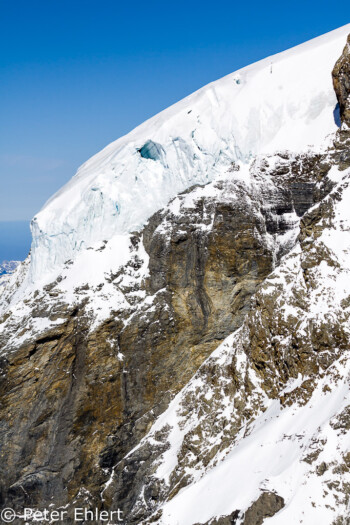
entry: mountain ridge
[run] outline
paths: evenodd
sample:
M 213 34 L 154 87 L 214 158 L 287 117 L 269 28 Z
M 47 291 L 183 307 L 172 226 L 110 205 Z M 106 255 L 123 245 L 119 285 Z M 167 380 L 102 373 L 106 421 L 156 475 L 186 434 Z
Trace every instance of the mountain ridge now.
M 339 130 L 332 121 L 336 100 L 335 94 L 318 106 L 319 115 L 325 112 L 327 125 L 317 131 L 323 139 L 333 129 L 322 146 L 257 154 L 249 163 L 238 162 L 234 154 L 227 156 L 212 180 L 198 181 L 177 194 L 154 213 L 138 231 L 120 233 L 77 251 L 74 260 L 66 260 L 53 281 L 28 285 L 31 260 L 19 266 L 1 293 L 3 308 L 0 323 L 0 401 L 2 460 L 0 467 L 0 502 L 21 512 L 24 506 L 40 509 L 65 507 L 70 513 L 66 524 L 73 523 L 73 507 L 124 510 L 125 523 L 171 525 L 244 525 L 312 523 L 346 525 L 350 516 L 349 408 L 350 222 L 348 203 L 350 168 L 350 138 L 346 111 L 341 110 L 342 125 Z M 347 80 L 348 48 L 344 26 L 334 48 L 342 47 L 332 63 L 335 92 L 345 109 L 350 97 Z M 148 174 L 166 166 L 166 152 L 155 141 L 137 145 L 133 155 L 150 166 Z M 324 61 L 327 90 L 332 84 L 331 65 Z M 262 74 L 273 76 L 268 67 Z M 327 48 L 327 36 L 320 38 Z
M 59 269 L 66 260 L 74 259 L 79 251 L 118 234 L 123 234 L 139 229 L 149 217 L 178 193 L 195 184 L 207 183 L 221 173 L 228 160 L 246 162 L 253 156 L 287 148 L 302 151 L 311 142 L 319 145 L 328 134 L 336 130 L 333 114 L 328 109 L 335 109 L 336 102 L 330 74 L 336 59 L 340 55 L 349 26 L 345 26 L 322 37 L 242 69 L 208 85 L 148 121 L 107 147 L 84 164 L 73 179 L 52 198 L 32 221 L 33 244 L 30 280 L 40 282 L 43 276 Z M 153 159 L 142 157 L 141 150 L 149 140 L 165 153 Z M 303 78 L 303 85 L 299 83 L 300 74 Z

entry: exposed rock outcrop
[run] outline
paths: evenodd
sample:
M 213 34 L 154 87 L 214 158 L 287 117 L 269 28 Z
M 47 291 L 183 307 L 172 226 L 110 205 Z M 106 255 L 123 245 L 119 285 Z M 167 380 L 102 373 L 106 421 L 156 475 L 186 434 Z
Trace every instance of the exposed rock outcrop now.
M 334 88 L 338 99 L 341 119 L 347 126 L 350 126 L 350 34 L 342 55 L 337 62 L 332 72 Z
M 54 316 L 65 321 L 36 340 L 10 352 L 3 362 L 2 373 L 2 473 L 2 501 L 12 505 L 58 505 L 89 496 L 90 503 L 109 508 L 121 506 L 133 522 L 139 522 L 143 514 L 133 510 L 154 457 L 167 448 L 166 441 L 154 449 L 148 446 L 126 459 L 126 455 L 147 432 L 155 419 L 166 407 L 171 399 L 190 379 L 201 364 L 226 336 L 238 329 L 252 306 L 251 298 L 257 288 L 295 243 L 300 216 L 328 193 L 334 184 L 327 176 L 331 163 L 329 155 L 291 157 L 286 153 L 274 158 L 257 160 L 252 166 L 249 181 L 239 173 L 229 172 L 223 180 L 207 186 L 193 188 L 173 200 L 168 208 L 152 217 L 143 231 L 132 238 L 131 255 L 143 244 L 149 256 L 149 276 L 140 285 L 152 301 L 140 308 L 135 304 L 127 314 L 119 311 L 91 334 L 84 301 L 72 310 L 56 305 Z M 137 272 L 141 263 L 136 254 L 128 266 L 107 278 L 118 283 L 123 273 Z M 161 496 L 153 482 L 145 497 L 154 501 Z M 45 304 L 32 305 L 32 315 L 45 316 Z M 101 502 L 100 494 L 111 471 L 113 479 Z M 60 283 L 52 283 L 47 292 L 53 295 Z M 174 479 L 175 494 L 185 482 Z M 123 287 L 124 293 L 130 298 L 135 288 Z M 262 358 L 256 356 L 257 368 L 261 369 Z M 258 348 L 265 348 L 261 340 Z
M 266 518 L 274 516 L 276 513 L 284 507 L 284 499 L 277 494 L 265 491 L 267 492 L 263 492 L 256 501 L 249 508 L 246 512 L 244 518 L 243 525 L 262 525 L 265 519 Z
M 315 476 L 326 502 L 322 509 L 335 508 L 344 509 L 350 503 L 349 459 L 343 452 L 341 440 L 349 425 L 346 370 L 348 366 L 350 302 L 344 283 L 350 270 L 346 264 L 348 223 L 339 215 L 349 187 L 350 131 L 344 126 L 336 135 L 328 151 L 295 155 L 289 151 L 254 159 L 248 167 L 239 169 L 228 160 L 223 176 L 210 184 L 195 186 L 173 199 L 167 207 L 152 216 L 142 231 L 130 235 L 129 261 L 106 276 L 89 297 L 89 282 L 74 291 L 77 304 L 67 305 L 61 289 L 63 276 L 24 300 L 22 322 L 9 310 L 0 320 L 3 327 L 0 384 L 0 504 L 22 510 L 24 505 L 39 508 L 85 505 L 111 510 L 122 508 L 126 524 L 168 523 L 178 499 L 201 482 L 243 442 L 251 437 L 266 416 L 287 456 L 290 442 L 301 442 L 293 451 L 301 470 L 300 477 Z M 235 504 L 221 517 L 210 508 L 201 523 L 219 524 L 260 525 L 286 508 L 286 497 L 273 486 L 274 476 L 261 475 L 244 505 Z M 337 392 L 342 400 L 325 423 L 334 441 L 340 442 L 338 456 L 329 460 L 323 421 L 317 421 L 316 429 L 293 431 L 274 422 L 300 412 L 303 423 L 308 419 L 304 412 Z M 349 43 L 332 73 L 343 122 L 349 124 Z M 92 317 L 93 294 L 103 294 L 107 284 L 123 297 L 109 316 L 98 324 Z M 138 152 L 144 159 L 155 163 L 164 152 L 151 141 Z M 262 441 L 261 447 L 270 447 L 270 440 Z M 340 250 L 330 239 L 339 239 Z M 98 250 L 108 250 L 107 241 Z M 147 265 L 148 273 L 139 271 Z

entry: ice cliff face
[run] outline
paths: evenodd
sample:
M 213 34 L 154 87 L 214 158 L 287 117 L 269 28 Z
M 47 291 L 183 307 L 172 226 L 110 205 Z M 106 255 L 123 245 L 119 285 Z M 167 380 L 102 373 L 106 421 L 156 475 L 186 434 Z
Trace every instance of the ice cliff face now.
M 187 98 L 107 148 L 82 167 L 74 179 L 46 205 L 34 221 L 33 262 L 28 258 L 0 289 L 2 308 L 0 315 L 0 505 L 17 510 L 15 525 L 21 525 L 23 508 L 63 508 L 68 512 L 67 524 L 73 523 L 74 507 L 123 510 L 124 523 L 132 525 L 296 525 L 348 525 L 350 517 L 350 327 L 350 213 L 350 136 L 347 107 L 350 95 L 348 43 L 344 48 L 350 25 L 328 35 L 229 76 Z M 338 100 L 339 114 L 333 115 Z
M 111 144 L 83 165 L 72 180 L 55 195 L 32 221 L 32 260 L 30 268 L 30 279 L 32 283 L 53 279 L 66 261 L 75 259 L 79 252 L 111 238 L 115 235 L 128 233 L 140 228 L 151 215 L 178 193 L 195 184 L 207 183 L 222 173 L 230 161 L 247 163 L 257 154 L 266 154 L 278 150 L 289 149 L 296 152 L 307 149 L 311 145 L 318 146 L 330 132 L 335 131 L 339 116 L 335 110 L 337 102 L 332 85 L 331 71 L 342 50 L 350 25 L 344 27 L 307 43 L 242 69 L 210 84 L 146 122 L 124 137 Z

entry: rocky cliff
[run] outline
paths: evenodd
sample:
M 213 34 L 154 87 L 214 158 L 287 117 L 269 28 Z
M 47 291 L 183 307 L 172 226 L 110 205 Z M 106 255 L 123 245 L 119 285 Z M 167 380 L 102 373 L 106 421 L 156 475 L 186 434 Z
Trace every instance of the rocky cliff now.
M 342 121 L 348 126 L 350 126 L 350 58 L 350 37 L 349 35 L 347 43 L 341 56 L 337 62 L 333 70 L 333 84 L 338 99 Z
M 149 218 L 145 225 L 120 240 L 108 239 L 86 249 L 80 260 L 66 260 L 53 281 L 26 289 L 29 261 L 20 267 L 2 293 L 0 403 L 0 503 L 17 511 L 16 523 L 23 523 L 23 507 L 68 509 L 64 523 L 74 523 L 71 511 L 76 506 L 110 511 L 122 508 L 125 523 L 240 525 L 315 523 L 338 525 L 349 523 L 350 471 L 348 433 L 350 426 L 349 358 L 350 270 L 350 217 L 348 209 L 350 171 L 349 92 L 349 44 L 333 69 L 333 80 L 343 126 L 329 137 L 324 146 L 301 152 L 286 149 L 270 154 L 258 154 L 244 164 L 232 156 L 220 160 L 220 172 L 210 181 L 190 186 Z M 93 268 L 84 283 L 76 276 L 87 263 Z M 107 259 L 106 271 L 97 271 L 96 266 Z M 84 522 L 103 523 L 98 519 Z

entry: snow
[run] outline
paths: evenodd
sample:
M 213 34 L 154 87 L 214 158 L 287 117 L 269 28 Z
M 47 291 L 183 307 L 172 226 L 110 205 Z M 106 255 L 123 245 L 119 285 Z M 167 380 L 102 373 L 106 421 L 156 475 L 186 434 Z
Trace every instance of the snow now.
M 79 252 L 75 260 L 69 262 L 63 266 L 57 279 L 49 285 L 49 289 L 34 290 L 28 287 L 26 279 L 29 261 L 20 264 L 12 275 L 4 276 L 10 278 L 0 290 L 1 307 L 5 310 L 10 310 L 12 314 L 5 323 L 0 323 L 0 334 L 10 330 L 9 324 L 16 328 L 8 339 L 7 344 L 1 348 L 1 353 L 7 352 L 9 348 L 15 348 L 29 338 L 50 328 L 64 320 L 50 320 L 52 312 L 56 309 L 57 305 L 63 303 L 70 307 L 77 306 L 85 302 L 85 310 L 90 319 L 90 330 L 92 331 L 105 319 L 118 309 L 123 309 L 126 313 L 130 307 L 129 301 L 131 296 L 136 302 L 145 303 L 152 302 L 152 297 L 145 298 L 145 291 L 138 289 L 148 274 L 148 266 L 149 258 L 143 246 L 142 237 L 137 247 L 132 244 L 130 235 L 116 235 L 110 241 L 97 244 L 84 251 Z M 42 311 L 42 317 L 32 317 L 32 310 L 39 307 Z M 124 294 L 124 288 L 136 289 Z M 117 355 L 122 361 L 122 353 Z M 134 262 L 138 263 L 135 268 Z
M 4 274 L 10 274 L 14 272 L 17 267 L 20 263 L 20 261 L 3 261 L 0 265 L 0 276 Z
M 13 274 L 20 263 L 20 261 L 2 261 L 4 262 L 0 264 L 0 294 L 4 287 L 8 281 L 11 274 L 12 275 Z
M 246 163 L 256 154 L 264 154 L 288 148 L 296 152 L 304 150 L 310 146 L 319 147 L 327 135 L 336 129 L 333 111 L 337 103 L 332 86 L 331 71 L 344 46 L 350 24 L 311 41 L 242 69 L 208 85 L 154 117 L 107 147 L 84 164 L 70 182 L 52 197 L 32 221 L 32 259 L 28 281 L 37 285 L 53 280 L 66 261 L 75 259 L 80 252 L 95 244 L 139 229 L 152 214 L 161 208 L 178 193 L 195 184 L 202 184 L 214 179 L 234 161 Z
M 289 524 L 302 523 L 301 518 L 306 523 L 313 523 L 316 517 L 320 525 L 329 525 L 335 513 L 331 510 L 326 514 L 323 504 L 318 513 L 305 505 L 305 490 L 308 490 L 311 501 L 318 502 L 323 491 L 316 478 L 310 487 L 305 481 L 310 466 L 301 460 L 305 450 L 314 437 L 320 438 L 323 432 L 328 441 L 335 432 L 329 425 L 329 420 L 350 402 L 350 388 L 341 383 L 331 393 L 325 394 L 321 391 L 325 383 L 321 381 L 309 403 L 297 410 L 293 407 L 282 410 L 278 401 L 273 401 L 268 409 L 256 420 L 251 434 L 240 441 L 227 457 L 197 482 L 184 489 L 164 506 L 162 519 L 160 523 L 168 525 L 191 525 L 195 523 L 203 523 L 218 515 L 227 515 L 238 509 L 247 508 L 258 496 L 261 489 L 276 492 L 286 500 L 287 505 L 275 518 L 269 520 L 269 525 L 284 523 Z M 340 454 L 330 446 L 328 451 L 323 452 L 328 462 Z M 349 372 L 349 363 L 346 364 L 345 377 Z
M 83 165 L 74 178 L 50 200 L 32 222 L 33 241 L 31 258 L 17 268 L 0 291 L 10 308 L 15 305 L 11 290 L 18 289 L 16 307 L 0 327 L 1 332 L 17 325 L 7 345 L 18 346 L 34 332 L 44 331 L 63 320 L 46 317 L 31 318 L 31 305 L 35 290 L 56 279 L 52 299 L 42 289 L 36 301 L 44 300 L 47 309 L 59 299 L 70 305 L 86 299 L 92 315 L 91 330 L 115 310 L 123 309 L 127 313 L 125 324 L 131 323 L 134 314 L 142 309 L 154 309 L 159 291 L 153 296 L 146 296 L 140 284 L 148 275 L 148 256 L 141 241 L 134 249 L 130 238 L 153 213 L 168 204 L 167 211 L 175 215 L 193 207 L 200 196 L 215 197 L 215 185 L 209 183 L 219 177 L 231 177 L 238 189 L 226 198 L 253 198 L 269 180 L 253 181 L 249 170 L 252 157 L 287 149 L 295 152 L 321 148 L 328 135 L 337 129 L 333 114 L 336 103 L 330 72 L 341 52 L 350 29 L 349 24 L 333 32 L 290 50 L 247 67 L 207 86 L 156 116 L 106 148 Z M 164 504 L 160 525 L 193 525 L 237 510 L 245 511 L 263 490 L 275 491 L 285 499 L 286 506 L 267 522 L 271 525 L 303 523 L 331 524 L 340 508 L 331 491 L 324 492 L 329 479 L 339 481 L 339 474 L 332 472 L 323 479 L 304 458 L 322 442 L 318 463 L 340 464 L 343 451 L 350 450 L 350 437 L 334 430 L 331 422 L 350 402 L 349 376 L 350 362 L 346 352 L 323 373 L 311 397 L 305 405 L 282 406 L 278 399 L 268 399 L 243 349 L 244 326 L 225 340 L 202 366 L 190 382 L 173 400 L 137 448 L 147 440 L 156 444 L 155 433 L 167 427 L 169 446 L 152 470 L 154 477 L 167 484 L 175 471 L 184 469 L 190 480 L 175 497 Z M 275 297 L 277 314 L 283 319 L 295 319 L 295 333 L 305 338 L 310 324 L 342 319 L 344 332 L 349 331 L 350 261 L 350 202 L 349 170 L 341 171 L 333 166 L 329 177 L 336 185 L 332 194 L 342 194 L 342 200 L 327 198 L 332 207 L 329 224 L 322 224 L 317 239 L 311 238 L 309 253 L 298 243 L 261 287 L 258 293 Z M 180 463 L 180 453 L 186 437 L 192 433 L 192 444 L 200 440 L 203 454 L 232 434 L 224 430 L 238 418 L 235 401 L 242 402 L 255 416 L 255 422 L 237 419 L 240 429 L 232 440 L 205 465 L 202 458 L 193 457 L 187 466 Z M 231 398 L 224 385 L 231 380 L 223 372 L 234 362 L 236 373 L 255 387 L 249 396 L 238 390 Z M 294 212 L 285 217 L 293 227 L 285 235 L 270 240 L 277 247 L 295 244 L 299 220 Z M 320 249 L 326 256 L 307 269 L 316 286 L 306 289 L 302 264 Z M 302 387 L 306 378 L 300 374 L 281 388 L 280 395 L 289 395 Z M 198 409 L 212 405 L 219 432 L 205 429 L 207 413 Z M 221 372 L 216 382 L 210 383 L 204 374 L 207 364 L 211 370 L 215 365 Z M 280 336 L 279 345 L 288 351 L 290 333 Z M 187 195 L 175 196 L 195 184 L 206 184 Z M 128 264 L 136 255 L 141 264 L 136 270 L 128 270 Z M 210 230 L 213 218 L 208 214 L 207 223 L 198 226 Z M 232 175 L 232 161 L 241 169 Z M 349 473 L 342 473 L 343 480 L 350 483 Z M 124 355 L 116 348 L 118 358 L 122 363 Z M 104 490 L 113 482 L 113 471 Z M 131 299 L 139 302 L 129 310 Z M 268 159 L 272 166 L 276 159 L 272 157 Z
M 285 506 L 274 516 L 264 521 L 270 525 L 292 525 L 296 523 L 328 525 L 350 513 L 344 493 L 350 481 L 350 473 L 344 462 L 344 456 L 350 449 L 350 434 L 334 424 L 338 417 L 350 404 L 350 362 L 348 349 L 342 350 L 332 346 L 332 364 L 319 368 L 312 379 L 315 386 L 306 401 L 299 393 L 310 378 L 300 373 L 282 387 L 277 398 L 269 398 L 261 388 L 259 379 L 252 368 L 245 350 L 250 347 L 249 328 L 245 329 L 247 319 L 257 323 L 262 321 L 252 309 L 242 327 L 226 339 L 203 364 L 193 378 L 173 400 L 166 411 L 157 419 L 149 433 L 136 448 L 141 447 L 147 441 L 156 445 L 155 436 L 158 431 L 167 429 L 168 449 L 155 460 L 152 471 L 156 477 L 167 485 L 176 473 L 190 478 L 177 495 L 161 505 L 162 515 L 156 522 L 160 525 L 189 525 L 208 522 L 211 518 L 230 514 L 236 510 L 245 512 L 263 491 L 275 492 L 284 498 Z M 328 321 L 328 331 L 340 326 L 344 333 L 349 333 L 349 307 L 346 303 L 350 295 L 350 207 L 350 170 L 344 170 L 330 195 L 322 201 L 322 206 L 329 205 L 331 220 L 321 220 L 316 235 L 310 239 L 310 246 L 298 244 L 286 256 L 257 292 L 259 302 L 268 293 L 273 304 L 276 318 L 295 318 L 294 336 L 305 339 L 312 328 Z M 225 381 L 232 381 L 232 377 L 226 377 L 225 372 L 234 362 L 237 384 L 247 381 L 254 386 L 252 392 L 241 397 L 239 390 L 231 394 L 225 393 Z M 245 402 L 245 410 L 253 408 L 254 416 L 249 420 L 240 420 L 235 407 L 235 399 Z M 229 439 L 220 430 L 235 424 L 235 420 L 241 425 L 239 431 Z M 280 353 L 287 356 L 291 352 L 290 341 L 279 339 Z M 302 269 L 304 262 L 308 263 L 310 286 L 306 288 Z M 200 431 L 200 454 L 194 457 L 190 445 L 196 445 Z M 295 401 L 283 405 L 283 396 L 294 396 Z M 212 456 L 209 451 L 223 443 L 224 447 Z M 324 475 L 317 470 L 322 464 L 327 470 Z M 309 461 L 307 457 L 316 452 L 316 459 Z M 318 262 L 317 255 L 328 254 Z M 276 375 L 276 388 L 282 378 Z M 190 199 L 186 196 L 187 205 L 191 205 Z M 211 459 L 208 463 L 204 461 L 208 455 Z M 315 349 L 312 359 L 317 360 Z

